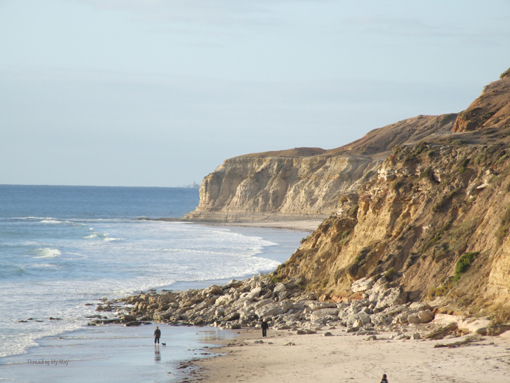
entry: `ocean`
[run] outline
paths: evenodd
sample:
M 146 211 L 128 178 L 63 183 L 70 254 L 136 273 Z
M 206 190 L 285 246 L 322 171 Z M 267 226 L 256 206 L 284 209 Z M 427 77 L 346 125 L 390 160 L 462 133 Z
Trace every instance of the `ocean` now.
M 299 245 L 299 240 L 308 233 L 274 229 L 210 226 L 195 223 L 142 220 L 138 218 L 182 217 L 186 212 L 193 211 L 199 202 L 198 188 L 182 188 L 96 187 L 0 185 L 0 350 L 0 364 L 7 365 L 14 355 L 28 354 L 54 339 L 82 331 L 94 338 L 94 331 L 87 328 L 87 316 L 94 315 L 95 302 L 104 297 L 112 299 L 151 289 L 175 289 L 204 287 L 213 283 L 244 278 L 274 270 L 278 264 L 284 262 Z M 190 338 L 183 343 L 196 341 Z

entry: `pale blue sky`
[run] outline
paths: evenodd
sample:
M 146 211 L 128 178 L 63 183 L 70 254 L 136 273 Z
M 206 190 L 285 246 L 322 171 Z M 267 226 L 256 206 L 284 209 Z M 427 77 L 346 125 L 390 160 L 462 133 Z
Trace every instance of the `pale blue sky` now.
M 466 0 L 432 1 L 250 0 L 0 0 L 0 184 L 58 184 L 81 185 L 176 186 L 198 182 L 227 158 L 247 153 L 307 146 L 334 148 L 355 140 L 368 131 L 419 114 L 436 114 L 463 111 L 485 86 L 510 66 L 510 0 L 489 0 L 485 2 Z

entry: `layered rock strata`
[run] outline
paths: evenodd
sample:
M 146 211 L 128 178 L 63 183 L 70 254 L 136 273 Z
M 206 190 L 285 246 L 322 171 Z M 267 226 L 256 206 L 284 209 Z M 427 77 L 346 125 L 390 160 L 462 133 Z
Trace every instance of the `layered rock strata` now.
M 314 217 L 324 218 L 337 209 L 340 196 L 345 193 L 353 192 L 364 183 L 375 175 L 383 159 L 389 155 L 394 145 L 414 142 L 429 136 L 447 134 L 453 125 L 456 115 L 444 115 L 442 116 L 420 116 L 406 120 L 372 131 L 363 138 L 343 147 L 330 150 L 314 148 L 299 148 L 283 151 L 252 154 L 228 159 L 213 172 L 204 178 L 200 188 L 200 203 L 196 210 L 186 215 L 186 219 L 197 220 L 232 221 L 278 219 L 298 219 Z

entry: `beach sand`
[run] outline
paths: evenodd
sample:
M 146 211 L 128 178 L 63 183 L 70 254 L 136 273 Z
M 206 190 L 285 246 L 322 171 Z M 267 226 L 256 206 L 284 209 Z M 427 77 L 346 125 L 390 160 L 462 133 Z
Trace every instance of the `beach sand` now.
M 306 232 L 312 232 L 316 230 L 319 225 L 324 221 L 319 219 L 299 220 L 275 220 L 262 221 L 244 222 L 237 222 L 213 223 L 206 223 L 209 224 L 221 226 L 242 227 L 256 227 L 278 229 L 294 230 Z M 296 248 L 300 245 L 296 244 Z
M 390 340 L 391 333 L 379 334 L 376 340 L 367 341 L 365 336 L 353 336 L 344 332 L 340 329 L 329 330 L 334 336 L 324 337 L 322 332 L 310 335 L 297 335 L 288 331 L 269 331 L 268 337 L 263 339 L 263 343 L 253 343 L 262 340 L 260 330 L 242 330 L 239 336 L 233 341 L 224 342 L 225 346 L 218 350 L 226 355 L 196 362 L 201 372 L 202 382 L 212 383 L 237 382 L 280 382 L 298 383 L 302 382 L 373 383 L 379 382 L 383 373 L 387 374 L 389 383 L 427 382 L 486 383 L 508 383 L 510 379 L 510 332 L 494 337 L 483 337 L 481 341 L 457 348 L 433 348 L 437 344 L 455 343 L 464 338 L 456 338 L 436 341 L 422 340 Z

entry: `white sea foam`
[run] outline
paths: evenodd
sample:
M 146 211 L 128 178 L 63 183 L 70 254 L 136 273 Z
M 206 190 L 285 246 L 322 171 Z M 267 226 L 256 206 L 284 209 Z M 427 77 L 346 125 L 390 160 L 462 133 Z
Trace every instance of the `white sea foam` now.
M 40 255 L 33 258 L 37 258 L 40 259 L 43 258 L 53 258 L 57 257 L 61 255 L 61 251 L 59 249 L 45 248 L 41 248 L 43 249 L 38 249 L 37 248 L 36 253 Z
M 36 258 L 51 258 L 51 261 L 27 265 L 22 262 L 19 273 L 11 279 L 1 282 L 2 294 L 0 305 L 6 308 L 7 315 L 0 317 L 0 356 L 23 352 L 39 338 L 64 332 L 87 324 L 85 316 L 94 314 L 94 306 L 84 306 L 104 296 L 112 299 L 150 288 L 167 287 L 178 281 L 188 282 L 247 277 L 259 273 L 273 270 L 280 262 L 265 257 L 265 251 L 277 245 L 276 242 L 266 240 L 259 236 L 239 234 L 224 228 L 206 227 L 192 224 L 111 220 L 97 220 L 92 223 L 94 228 L 77 228 L 70 231 L 68 226 L 53 225 L 54 237 L 45 238 L 43 246 L 39 241 L 23 240 L 24 246 L 36 252 Z M 18 323 L 31 317 L 45 320 L 41 322 Z M 62 318 L 62 321 L 49 321 L 49 316 Z M 28 272 L 21 271 L 26 265 Z
M 106 236 L 102 239 L 107 242 L 114 241 L 120 241 L 123 239 L 119 238 L 115 238 Z
M 54 224 L 61 224 L 65 222 L 63 221 L 53 219 L 44 219 L 40 221 L 41 223 Z

